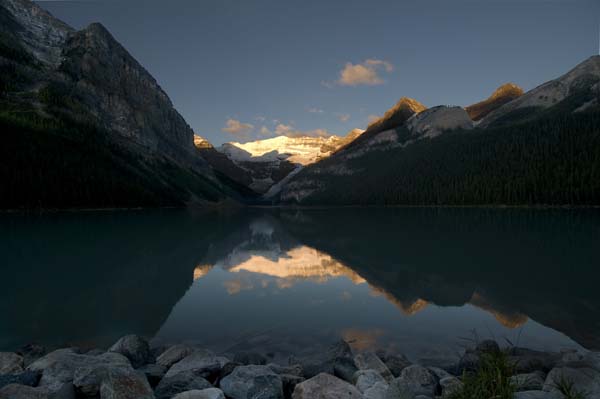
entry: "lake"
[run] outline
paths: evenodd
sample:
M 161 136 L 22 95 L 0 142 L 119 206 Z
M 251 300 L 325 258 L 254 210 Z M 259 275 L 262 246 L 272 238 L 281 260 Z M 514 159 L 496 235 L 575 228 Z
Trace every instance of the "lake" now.
M 14 350 L 32 341 L 51 347 L 73 345 L 85 348 L 107 347 L 124 334 L 139 333 L 159 343 L 194 342 L 219 352 L 254 350 L 275 357 L 314 351 L 342 337 L 356 349 L 396 348 L 415 360 L 450 358 L 475 340 L 492 337 L 503 343 L 545 350 L 573 348 L 600 350 L 600 214 L 599 210 L 427 208 L 355 208 L 303 210 L 278 208 L 221 211 L 175 210 L 52 213 L 40 215 L 0 214 L 0 350 Z

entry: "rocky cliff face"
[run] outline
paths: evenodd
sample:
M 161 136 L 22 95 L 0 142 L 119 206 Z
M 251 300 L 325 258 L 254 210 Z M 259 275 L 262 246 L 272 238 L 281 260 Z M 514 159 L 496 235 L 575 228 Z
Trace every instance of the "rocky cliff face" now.
M 90 111 L 94 118 L 107 130 L 118 134 L 125 143 L 129 141 L 152 152 L 160 151 L 178 159 L 191 154 L 193 150 L 193 132 L 182 117 L 174 108 L 169 98 L 155 80 L 112 36 L 101 24 L 94 23 L 82 30 L 69 35 L 63 49 L 63 60 L 58 70 L 72 79 L 72 95 L 79 99 Z
M 444 130 L 461 129 L 473 129 L 473 123 L 464 109 L 456 106 L 451 107 L 445 106 L 437 106 L 414 115 L 406 121 L 406 125 L 414 137 L 418 138 L 422 138 L 426 137 L 431 138 L 440 135 Z
M 55 67 L 59 65 L 61 61 L 62 48 L 67 38 L 74 30 L 70 27 L 57 19 L 36 4 L 28 0 L 0 0 L 0 4 L 7 12 L 3 23 L 18 39 L 26 50 L 30 52 L 36 59 L 44 64 Z
M 219 179 L 194 145 L 193 132 L 154 78 L 113 37 L 101 24 L 95 23 L 80 31 L 72 29 L 29 0 L 0 0 L 0 100 L 6 110 L 15 110 L 15 115 L 10 117 L 16 140 L 29 140 L 29 136 L 16 132 L 41 123 L 44 140 L 34 139 L 32 145 L 42 144 L 52 146 L 62 140 L 74 140 L 76 144 L 63 154 L 48 154 L 58 168 L 78 159 L 90 145 L 100 146 L 97 152 L 107 170 L 99 175 L 129 176 L 119 183 L 110 183 L 117 193 L 108 195 L 107 202 L 117 204 L 125 192 L 129 193 L 125 202 L 134 204 L 132 190 L 155 203 L 169 197 L 168 203 L 224 199 L 231 190 Z M 45 136 L 53 137 L 47 126 L 67 132 L 46 141 Z M 95 190 L 89 190 L 82 204 L 96 197 Z M 68 186 L 63 191 L 88 191 L 88 187 L 74 188 Z M 57 178 L 63 172 L 49 168 L 48 173 Z M 78 179 L 76 170 L 85 168 L 72 164 L 72 175 Z M 34 161 L 18 160 L 34 167 Z M 52 206 L 61 206 L 57 196 Z M 35 190 L 23 186 L 26 191 L 34 194 Z M 50 183 L 50 177 L 45 177 L 42 182 Z M 128 190 L 122 190 L 121 184 L 127 184 Z M 41 199 L 31 199 L 38 204 Z M 37 176 L 32 168 L 32 176 Z M 23 178 L 19 182 L 29 181 Z
M 495 90 L 491 96 L 485 100 L 469 106 L 465 108 L 471 119 L 477 121 L 483 118 L 498 108 L 507 103 L 523 95 L 524 92 L 522 88 L 512 83 L 506 83 Z
M 578 65 L 570 71 L 558 78 L 545 83 L 500 107 L 483 118 L 480 123 L 482 127 L 489 126 L 510 118 L 513 115 L 518 112 L 541 110 L 546 109 L 559 103 L 564 100 L 577 94 L 592 89 L 597 91 L 599 86 L 600 78 L 600 56 L 593 56 Z M 592 105 L 585 102 L 576 105 L 575 109 Z M 591 100 L 594 104 L 598 104 L 597 99 Z

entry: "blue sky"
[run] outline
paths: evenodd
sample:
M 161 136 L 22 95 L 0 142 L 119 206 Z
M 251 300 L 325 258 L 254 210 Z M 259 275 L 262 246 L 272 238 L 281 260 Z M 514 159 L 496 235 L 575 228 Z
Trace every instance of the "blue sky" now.
M 413 97 L 428 106 L 443 104 L 467 105 L 487 97 L 499 85 L 512 81 L 527 90 L 558 76 L 598 51 L 600 4 L 597 0 L 309 0 L 300 1 L 270 0 L 135 0 L 99 1 L 43 1 L 38 3 L 75 28 L 81 28 L 92 22 L 101 22 L 158 81 L 194 131 L 217 145 L 229 141 L 243 141 L 280 134 L 344 134 L 352 128 L 366 126 L 370 117 L 382 114 L 402 96 Z

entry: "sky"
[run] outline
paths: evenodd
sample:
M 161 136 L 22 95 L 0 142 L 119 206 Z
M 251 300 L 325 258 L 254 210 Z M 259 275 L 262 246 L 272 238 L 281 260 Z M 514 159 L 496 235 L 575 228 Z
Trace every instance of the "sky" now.
M 594 0 L 273 0 L 84 0 L 78 1 L 38 1 L 52 14 L 78 29 L 96 21 L 105 25 L 113 35 L 157 80 L 195 132 L 216 145 L 231 141 L 246 141 L 282 135 L 343 135 L 353 128 L 365 128 L 369 121 L 382 114 L 404 96 L 414 98 L 426 105 L 468 105 L 486 98 L 501 84 L 512 81 L 527 90 L 561 75 L 599 50 L 600 1 Z

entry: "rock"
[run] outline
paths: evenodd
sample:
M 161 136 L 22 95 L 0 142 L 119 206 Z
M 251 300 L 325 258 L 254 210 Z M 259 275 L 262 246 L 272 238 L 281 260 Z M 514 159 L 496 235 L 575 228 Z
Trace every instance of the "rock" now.
M 165 351 L 158 356 L 156 360 L 156 364 L 169 368 L 174 364 L 178 362 L 191 354 L 197 350 L 191 346 L 179 344 L 170 347 Z
M 406 126 L 414 136 L 421 137 L 435 137 L 447 130 L 460 129 L 473 129 L 473 123 L 466 111 L 462 107 L 454 106 L 450 107 L 446 106 L 436 106 L 414 115 L 407 119 Z
M 591 368 L 580 368 L 558 367 L 551 370 L 548 374 L 544 383 L 543 391 L 555 393 L 560 393 L 559 386 L 566 384 L 569 385 L 574 393 L 579 393 L 584 394 L 588 398 L 600 398 L 600 372 Z
M 20 348 L 17 352 L 20 355 L 24 358 L 24 363 L 25 367 L 29 366 L 29 365 L 43 356 L 47 354 L 46 348 L 43 346 L 38 344 L 32 343 L 33 344 L 28 344 Z
M 215 385 L 216 385 L 224 378 L 233 372 L 233 371 L 236 367 L 241 366 L 241 364 L 233 362 L 227 362 L 220 371 L 217 380 L 215 381 Z
M 156 387 L 155 394 L 157 399 L 169 399 L 173 396 L 180 393 L 192 390 L 201 390 L 213 387 L 206 379 L 198 375 L 192 370 L 186 370 L 173 375 L 164 377 Z
M 361 399 L 362 396 L 358 389 L 350 384 L 334 376 L 325 373 L 321 373 L 316 376 L 309 379 L 297 385 L 291 398 L 296 399 Z
M 192 371 L 197 375 L 201 376 L 210 380 L 216 379 L 225 364 L 229 363 L 229 359 L 215 355 L 208 351 L 196 351 L 173 365 L 166 373 L 165 377 L 173 376 L 183 371 Z
M 107 352 L 101 349 L 92 349 L 88 351 L 85 354 L 89 356 L 98 356 L 103 354 Z
M 445 370 L 437 367 L 425 367 L 439 380 L 449 377 L 453 377 L 455 376 L 449 373 Z
M 462 388 L 463 384 L 458 378 L 451 376 L 442 378 L 438 381 L 441 388 L 441 396 L 443 399 L 450 398 L 453 394 L 457 392 Z
M 386 399 L 386 395 L 390 386 L 385 382 L 377 382 L 363 393 L 363 399 Z
M 108 351 L 121 354 L 128 358 L 134 368 L 138 368 L 151 361 L 150 348 L 148 342 L 144 339 L 137 335 L 128 335 L 119 339 Z
M 24 368 L 24 361 L 23 357 L 15 353 L 9 352 L 0 352 L 0 375 L 7 374 L 13 374 L 22 372 Z
M 0 389 L 0 399 L 50 399 L 50 397 L 46 391 L 39 388 L 35 388 L 28 386 L 16 384 L 10 384 Z
M 345 341 L 341 340 L 326 350 L 310 356 L 303 357 L 299 361 L 304 371 L 304 377 L 310 378 L 322 373 L 335 374 L 335 366 L 337 362 L 343 366 L 337 371 L 345 371 L 347 365 L 353 363 L 353 356 L 350 346 Z M 353 374 L 356 370 L 349 376 L 351 380 Z
M 379 352 L 381 353 L 377 353 L 378 356 L 388 368 L 394 377 L 398 377 L 403 369 L 411 365 L 412 364 L 404 355 L 400 354 L 388 354 Z
M 365 352 L 359 354 L 354 357 L 354 361 L 357 366 L 360 370 L 374 370 L 382 376 L 388 382 L 393 380 L 394 376 L 388 368 L 376 354 L 372 352 Z
M 542 391 L 536 390 L 531 391 L 527 391 L 517 392 L 514 394 L 513 399 L 564 399 L 564 396 L 560 394 Z
M 220 386 L 227 397 L 234 399 L 283 399 L 283 385 L 282 378 L 276 374 L 267 366 L 255 365 L 249 365 L 236 367 L 233 372 L 221 381 Z
M 131 369 L 110 369 L 102 382 L 100 389 L 100 397 L 103 399 L 155 399 L 154 394 L 147 380 L 143 374 Z
M 271 370 L 277 374 L 285 374 L 299 376 L 303 376 L 303 370 L 301 365 L 299 364 L 292 365 L 288 366 L 283 366 L 273 363 L 271 363 L 267 365 Z
M 509 352 L 509 361 L 515 364 L 516 369 L 516 373 L 530 373 L 536 371 L 542 371 L 547 372 L 554 368 L 560 360 L 561 356 L 559 353 L 545 352 L 522 348 L 514 347 Z
M 103 375 L 101 370 L 94 371 L 97 368 L 119 368 L 132 369 L 129 360 L 122 355 L 108 352 L 99 356 L 90 356 L 78 354 L 72 349 L 62 349 L 50 353 L 30 365 L 27 370 L 43 373 L 39 385 L 45 388 L 51 393 L 59 392 L 66 385 L 70 386 L 74 379 L 76 370 L 83 369 L 80 373 L 81 383 L 88 387 L 84 389 L 92 389 L 88 385 L 98 384 Z
M 371 369 L 369 370 L 360 370 L 356 372 L 353 379 L 356 387 L 362 393 L 373 386 L 378 382 L 382 382 L 387 384 L 387 381 L 376 371 Z
M 435 394 L 437 385 L 437 381 L 431 372 L 426 368 L 419 365 L 413 365 L 404 369 L 401 374 L 400 377 L 396 378 L 390 386 L 397 385 L 404 386 L 415 395 L 425 395 L 433 397 Z
M 518 391 L 523 391 L 542 390 L 545 380 L 545 374 L 542 372 L 534 372 L 532 373 L 514 375 L 510 379 L 511 384 L 515 386 Z
M 383 399 L 416 399 L 416 396 L 412 390 L 407 384 L 403 382 L 398 378 L 397 378 L 389 384 L 389 387 L 384 396 Z
M 267 358 L 259 353 L 251 352 L 245 352 L 241 353 L 236 353 L 232 361 L 246 365 L 265 365 L 267 362 Z
M 73 385 L 77 393 L 84 396 L 93 397 L 97 396 L 100 391 L 101 383 L 106 379 L 110 372 L 134 373 L 133 369 L 129 363 L 120 358 L 126 359 L 122 355 L 114 353 L 106 353 L 99 356 L 100 358 L 109 360 L 106 363 L 102 362 L 93 362 L 76 368 L 73 374 Z M 114 358 L 114 363 L 110 360 Z
M 347 357 L 343 357 L 337 359 L 334 365 L 334 376 L 342 379 L 350 383 L 353 379 L 354 374 L 358 371 L 354 359 Z
M 37 372 L 29 371 L 25 371 L 17 374 L 8 374 L 0 375 L 0 388 L 10 384 L 16 384 L 30 386 L 37 386 L 41 377 L 41 373 Z
M 480 353 L 496 353 L 500 351 L 500 348 L 498 344 L 495 340 L 485 340 L 478 343 L 475 349 L 475 352 Z
M 193 390 L 181 393 L 176 395 L 171 399 L 225 399 L 224 393 L 220 389 L 214 388 L 208 388 L 201 390 Z
M 167 367 L 156 364 L 148 364 L 138 369 L 138 371 L 143 373 L 152 387 L 156 387 L 162 378 L 163 378 L 167 371 Z

